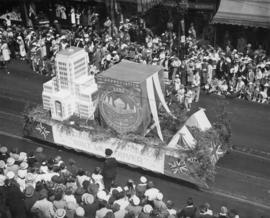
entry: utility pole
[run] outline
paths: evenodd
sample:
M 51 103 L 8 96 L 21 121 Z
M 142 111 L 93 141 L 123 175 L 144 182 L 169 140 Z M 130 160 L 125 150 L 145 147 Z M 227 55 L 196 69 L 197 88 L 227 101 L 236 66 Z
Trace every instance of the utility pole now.
M 115 5 L 116 1 L 115 3 L 116 0 L 110 0 L 110 8 L 111 22 L 111 35 L 113 38 L 114 31 L 114 27 L 116 22 L 115 21 Z
M 185 15 L 188 8 L 188 0 L 176 0 L 177 8 L 177 12 L 179 16 L 178 17 L 178 25 L 177 48 L 177 53 L 178 57 L 180 56 L 181 38 L 181 36 L 185 37 Z

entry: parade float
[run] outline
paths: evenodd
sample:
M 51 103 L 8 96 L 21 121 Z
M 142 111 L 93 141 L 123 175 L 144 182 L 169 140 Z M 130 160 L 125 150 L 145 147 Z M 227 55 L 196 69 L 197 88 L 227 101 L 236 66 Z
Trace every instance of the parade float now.
M 49 142 L 56 145 L 104 158 L 106 148 L 112 149 L 114 155 L 119 162 L 132 166 L 138 167 L 195 184 L 200 187 L 208 187 L 208 182 L 214 179 L 216 162 L 226 153 L 230 146 L 230 128 L 224 113 L 220 113 L 213 126 L 209 121 L 203 109 L 199 109 L 188 118 L 185 110 L 173 99 L 168 99 L 164 95 L 166 87 L 164 83 L 162 67 L 137 63 L 125 60 L 96 75 L 88 71 L 88 54 L 82 49 L 72 47 L 58 53 L 55 60 L 56 76 L 43 84 L 43 91 L 42 95 L 43 105 L 27 108 L 24 130 L 24 136 Z

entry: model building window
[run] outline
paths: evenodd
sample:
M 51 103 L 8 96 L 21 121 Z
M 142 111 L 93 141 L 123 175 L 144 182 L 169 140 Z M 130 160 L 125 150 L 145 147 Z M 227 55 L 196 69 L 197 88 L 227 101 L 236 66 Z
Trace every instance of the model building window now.
M 62 117 L 62 105 L 60 101 L 55 101 L 55 104 L 56 114 L 58 117 Z

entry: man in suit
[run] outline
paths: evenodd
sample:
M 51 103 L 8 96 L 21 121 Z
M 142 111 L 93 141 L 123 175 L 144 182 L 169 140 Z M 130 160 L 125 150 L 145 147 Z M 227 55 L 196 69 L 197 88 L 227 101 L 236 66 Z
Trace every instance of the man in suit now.
M 111 149 L 107 149 L 106 148 L 105 153 L 106 158 L 103 165 L 103 173 L 104 185 L 106 190 L 110 191 L 111 186 L 113 182 L 116 178 L 117 172 L 117 164 L 118 166 L 117 160 L 113 157 L 112 156 L 113 151 Z

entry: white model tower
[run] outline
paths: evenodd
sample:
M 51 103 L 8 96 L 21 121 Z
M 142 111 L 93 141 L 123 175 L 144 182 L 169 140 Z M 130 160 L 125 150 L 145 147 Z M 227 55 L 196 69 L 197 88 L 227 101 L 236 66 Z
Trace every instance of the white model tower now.
M 92 119 L 94 114 L 95 106 L 95 101 L 97 98 L 97 85 L 95 81 L 94 75 L 88 74 L 88 68 L 89 58 L 87 52 L 83 49 L 75 47 L 71 47 L 67 49 L 60 51 L 56 56 L 55 62 L 56 68 L 56 76 L 49 81 L 43 84 L 43 90 L 42 94 L 43 104 L 43 108 L 51 111 L 52 118 L 56 120 L 62 121 L 68 119 L 71 115 L 75 114 L 85 119 Z

